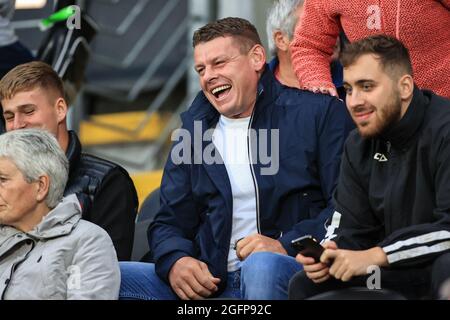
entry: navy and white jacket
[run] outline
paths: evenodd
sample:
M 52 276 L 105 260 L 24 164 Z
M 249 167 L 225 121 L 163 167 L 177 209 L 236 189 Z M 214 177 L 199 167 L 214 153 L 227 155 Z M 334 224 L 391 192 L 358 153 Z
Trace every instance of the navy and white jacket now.
M 344 105 L 339 99 L 281 86 L 275 79 L 267 67 L 259 82 L 255 108 L 250 121 L 250 129 L 279 129 L 279 171 L 274 175 L 261 175 L 261 169 L 271 165 L 263 165 L 259 160 L 251 166 L 256 193 L 256 209 L 255 216 L 259 233 L 279 240 L 290 255 L 297 254 L 290 246 L 291 240 L 306 234 L 311 234 L 320 240 L 324 236 L 326 221 L 334 211 L 332 203 L 332 193 L 336 186 L 344 143 L 354 125 Z M 161 188 L 161 208 L 148 231 L 149 242 L 156 264 L 156 272 L 163 280 L 168 281 L 168 273 L 175 262 L 186 255 L 206 262 L 213 276 L 221 278 L 221 288 L 225 285 L 227 277 L 227 260 L 229 251 L 232 225 L 232 192 L 225 165 L 199 162 L 202 152 L 211 147 L 211 142 L 201 142 L 201 153 L 193 140 L 189 145 L 191 149 L 191 163 L 175 165 L 170 155 L 165 167 Z M 182 128 L 188 130 L 194 138 L 194 122 L 202 126 L 202 133 L 216 126 L 220 115 L 200 91 L 189 110 L 182 114 Z M 258 143 L 250 138 L 250 149 Z M 174 143 L 173 148 L 179 148 L 180 141 Z M 198 164 L 193 163 L 196 156 Z
M 327 239 L 336 241 L 340 248 L 359 250 L 367 249 L 377 246 L 381 247 L 387 255 L 388 261 L 392 266 L 418 266 L 429 263 L 437 256 L 450 250 L 450 101 L 436 95 L 429 91 L 422 91 L 416 88 L 409 108 L 403 118 L 377 139 L 363 139 L 358 132 L 352 132 L 346 144 L 342 162 L 341 174 L 335 194 L 336 211 L 328 229 Z

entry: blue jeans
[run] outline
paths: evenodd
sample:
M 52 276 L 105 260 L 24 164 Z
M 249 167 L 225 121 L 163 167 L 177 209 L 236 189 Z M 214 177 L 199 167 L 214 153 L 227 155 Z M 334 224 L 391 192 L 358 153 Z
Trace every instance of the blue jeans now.
M 227 285 L 223 293 L 217 298 L 222 299 L 230 298 L 252 300 L 283 300 L 288 298 L 288 287 L 289 281 L 297 272 L 302 270 L 302 266 L 291 257 L 272 253 L 262 252 L 250 255 L 242 264 L 242 268 L 235 272 L 228 272 Z M 119 298 L 129 300 L 174 300 L 178 299 L 177 295 L 173 292 L 169 285 L 162 281 L 156 273 L 154 264 L 131 262 L 120 262 L 121 274 L 121 285 Z

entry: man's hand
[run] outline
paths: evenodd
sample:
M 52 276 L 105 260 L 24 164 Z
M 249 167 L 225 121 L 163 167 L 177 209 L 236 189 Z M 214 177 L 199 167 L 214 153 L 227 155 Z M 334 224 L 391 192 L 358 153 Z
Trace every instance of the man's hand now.
M 308 257 L 298 254 L 296 257 L 296 261 L 303 265 L 304 270 L 308 278 L 310 279 L 315 283 L 321 283 L 327 281 L 330 277 L 329 269 L 329 265 L 330 261 L 326 261 L 317 263 L 315 262 L 314 258 Z M 331 241 L 327 242 L 323 244 L 324 249 L 332 250 L 336 250 L 337 246 L 335 242 Z M 323 253 L 322 255 L 321 259 L 323 257 Z
M 338 97 L 338 95 L 337 91 L 335 87 L 312 87 L 307 89 L 309 90 L 307 91 L 313 91 L 311 92 L 318 93 L 327 94 L 334 97 Z
M 283 254 L 287 256 L 287 252 L 279 241 L 259 234 L 255 234 L 245 238 L 239 241 L 236 246 L 236 253 L 238 258 L 242 261 L 246 259 L 250 254 L 257 252 L 270 252 Z
M 388 266 L 387 256 L 381 248 L 377 247 L 371 249 L 362 251 L 342 250 L 325 250 L 321 257 L 322 262 L 334 261 L 329 269 L 329 274 L 333 276 L 334 278 L 339 279 L 345 282 L 350 281 L 353 277 L 358 276 L 366 275 L 368 267 L 374 265 L 382 267 Z
M 220 278 L 214 278 L 210 272 L 206 264 L 198 260 L 191 257 L 183 257 L 176 262 L 171 269 L 169 275 L 169 281 L 172 288 L 179 297 L 183 300 L 198 300 L 207 298 L 218 290 L 217 286 L 220 282 Z

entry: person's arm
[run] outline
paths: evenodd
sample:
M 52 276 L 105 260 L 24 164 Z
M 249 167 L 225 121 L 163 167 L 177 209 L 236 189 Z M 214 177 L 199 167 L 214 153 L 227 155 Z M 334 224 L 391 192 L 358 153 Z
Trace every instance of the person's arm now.
M 346 142 L 342 161 L 339 181 L 334 194 L 335 211 L 328 227 L 327 234 L 324 240 L 324 246 L 327 250 L 322 254 L 320 263 L 315 263 L 308 258 L 301 256 L 297 256 L 297 261 L 304 264 L 308 277 L 316 283 L 327 281 L 331 276 L 342 281 L 348 281 L 355 276 L 367 274 L 369 266 L 377 265 L 383 267 L 388 265 L 386 255 L 380 247 L 376 247 L 376 240 L 370 240 L 379 238 L 382 223 L 378 222 L 372 211 L 366 190 L 360 178 L 361 174 L 360 169 L 356 169 L 354 162 L 359 163 L 361 159 L 353 159 L 357 156 L 351 156 L 350 151 L 358 148 L 357 132 L 353 132 Z
M 207 264 L 199 260 L 199 250 L 195 243 L 195 239 L 202 222 L 202 216 L 207 216 L 208 208 L 203 199 L 196 199 L 192 191 L 193 187 L 191 180 L 194 170 L 198 168 L 193 138 L 186 127 L 194 125 L 194 121 L 189 110 L 181 115 L 182 123 L 182 129 L 174 133 L 179 135 L 173 144 L 165 166 L 160 191 L 160 208 L 154 220 L 150 225 L 147 232 L 150 248 L 152 252 L 155 264 L 155 270 L 160 279 L 168 284 L 181 299 L 193 299 L 206 298 L 218 290 L 220 279 L 213 276 Z M 201 91 L 190 108 L 205 107 L 206 98 Z
M 330 265 L 329 270 L 329 275 L 333 276 L 334 278 L 345 282 L 349 281 L 356 276 L 363 276 L 368 274 L 373 266 L 384 267 L 388 267 L 389 265 L 385 252 L 379 247 L 375 247 L 365 250 L 351 250 L 337 249 L 325 250 L 321 257 L 321 262 L 326 265 Z
M 394 266 L 416 266 L 433 259 L 444 252 L 450 250 L 450 200 L 448 196 L 450 192 L 450 142 L 446 141 L 440 144 L 436 142 L 440 149 L 434 153 L 439 155 L 436 158 L 435 184 L 436 196 L 436 207 L 434 211 L 429 213 L 434 217 L 434 222 L 410 226 L 397 230 L 380 242 L 375 244 L 372 239 L 378 239 L 383 233 L 383 222 L 378 220 L 371 211 L 367 194 L 359 182 L 358 175 L 346 151 L 344 155 L 340 180 L 335 194 L 336 210 L 331 224 L 328 229 L 329 234 L 327 239 L 336 241 L 339 247 L 355 250 L 367 250 L 375 248 L 382 248 L 387 260 L 385 265 Z M 351 140 L 348 145 L 355 144 Z
M 133 246 L 135 222 L 138 206 L 138 202 L 135 188 L 132 180 L 124 169 L 118 167 L 113 169 L 105 176 L 94 197 L 94 200 L 89 211 L 90 221 L 106 230 L 110 236 L 116 250 L 119 261 L 126 261 L 130 260 Z
M 348 281 L 355 276 L 367 274 L 368 267 L 373 265 L 388 266 L 386 255 L 381 248 L 375 246 L 377 242 L 370 239 L 379 239 L 381 225 L 372 212 L 366 190 L 360 178 L 361 174 L 360 169 L 355 168 L 354 162 L 360 164 L 361 159 L 354 159 L 357 157 L 351 155 L 350 151 L 358 148 L 357 132 L 353 132 L 346 142 L 342 161 L 339 181 L 334 194 L 335 211 L 328 227 L 327 234 L 324 240 L 324 245 L 326 249 L 322 255 L 320 263 L 316 263 L 311 259 L 299 255 L 296 260 L 303 264 L 308 277 L 316 283 L 327 281 L 331 276 L 342 281 Z
M 328 104 L 324 107 L 321 107 L 321 112 L 317 122 L 317 165 L 319 178 L 321 182 L 321 186 L 322 196 L 325 200 L 327 206 L 317 215 L 301 221 L 294 225 L 292 230 L 286 233 L 279 239 L 285 249 L 291 257 L 297 254 L 290 245 L 291 241 L 300 236 L 310 234 L 317 239 L 322 239 L 326 230 L 325 226 L 327 219 L 331 216 L 334 211 L 334 206 L 332 200 L 332 195 L 337 183 L 343 149 L 348 135 L 354 127 L 353 123 L 344 104 L 336 98 L 331 98 L 326 96 L 322 96 L 323 100 L 322 103 Z
M 331 57 L 340 31 L 338 19 L 331 15 L 326 7 L 332 5 L 330 0 L 306 0 L 304 4 L 304 10 L 300 22 L 297 26 L 291 46 L 293 67 L 300 83 L 300 88 L 310 90 L 322 88 L 334 91 L 335 93 L 336 89 L 332 81 L 330 66 Z M 327 92 L 320 90 L 324 93 Z
M 335 241 L 340 249 L 363 250 L 369 249 L 377 245 L 376 240 L 381 235 L 383 222 L 379 221 L 371 209 L 368 194 L 367 186 L 365 186 L 361 179 L 362 173 L 360 168 L 362 159 L 357 158 L 360 154 L 357 150 L 361 141 L 357 132 L 355 131 L 349 137 L 345 145 L 340 172 L 339 180 L 333 196 L 333 201 L 335 205 L 335 210 L 328 226 L 326 235 L 324 241 Z
M 410 266 L 419 265 L 434 259 L 439 255 L 450 250 L 450 148 L 450 143 L 449 134 L 446 134 L 442 142 L 433 141 L 436 150 L 430 152 L 437 155 L 434 159 L 435 163 L 434 179 L 435 201 L 435 209 L 429 213 L 432 218 L 429 223 L 414 225 L 398 230 L 387 237 L 379 245 L 386 252 L 389 263 L 394 266 Z
M 120 285 L 120 270 L 116 254 L 111 239 L 105 231 L 97 226 L 89 223 L 91 225 L 83 229 L 83 235 L 80 236 L 77 244 L 74 248 L 73 259 L 68 271 L 69 275 L 67 282 L 67 300 L 118 300 Z M 80 221 L 84 228 L 88 222 Z
M 155 262 L 155 270 L 159 277 L 168 284 L 181 299 L 201 299 L 209 297 L 217 291 L 221 280 L 213 276 L 205 263 L 195 258 L 197 256 L 194 241 L 200 221 L 199 212 L 192 194 L 190 176 L 190 164 L 174 164 L 171 151 L 165 167 L 160 192 L 161 207 L 153 222 L 149 225 L 148 234 L 149 243 Z M 192 146 L 188 145 L 184 147 L 190 148 Z M 175 143 L 174 148 L 179 144 Z
M 165 166 L 160 191 L 160 209 L 154 220 L 150 225 L 147 233 L 150 247 L 155 261 L 156 269 L 157 274 L 169 284 L 168 276 L 171 269 L 177 260 L 184 257 L 196 257 L 196 252 L 194 241 L 198 226 L 200 222 L 197 206 L 192 194 L 192 189 L 190 175 L 190 164 L 183 163 L 179 164 L 175 164 L 172 158 L 175 148 L 180 147 L 182 143 L 184 148 L 191 148 L 191 145 L 182 140 L 174 143 Z

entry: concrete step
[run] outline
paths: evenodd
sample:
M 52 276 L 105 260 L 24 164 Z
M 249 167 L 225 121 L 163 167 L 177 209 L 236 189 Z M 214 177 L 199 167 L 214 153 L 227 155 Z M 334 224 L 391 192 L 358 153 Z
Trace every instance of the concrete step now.
M 151 142 L 158 138 L 170 116 L 168 113 L 154 113 L 148 120 L 138 133 L 135 131 L 145 119 L 147 115 L 145 112 L 124 112 L 120 113 L 97 115 L 92 116 L 86 121 L 82 121 L 80 125 L 80 139 L 82 144 L 86 147 L 100 145 L 106 145 L 122 143 Z

